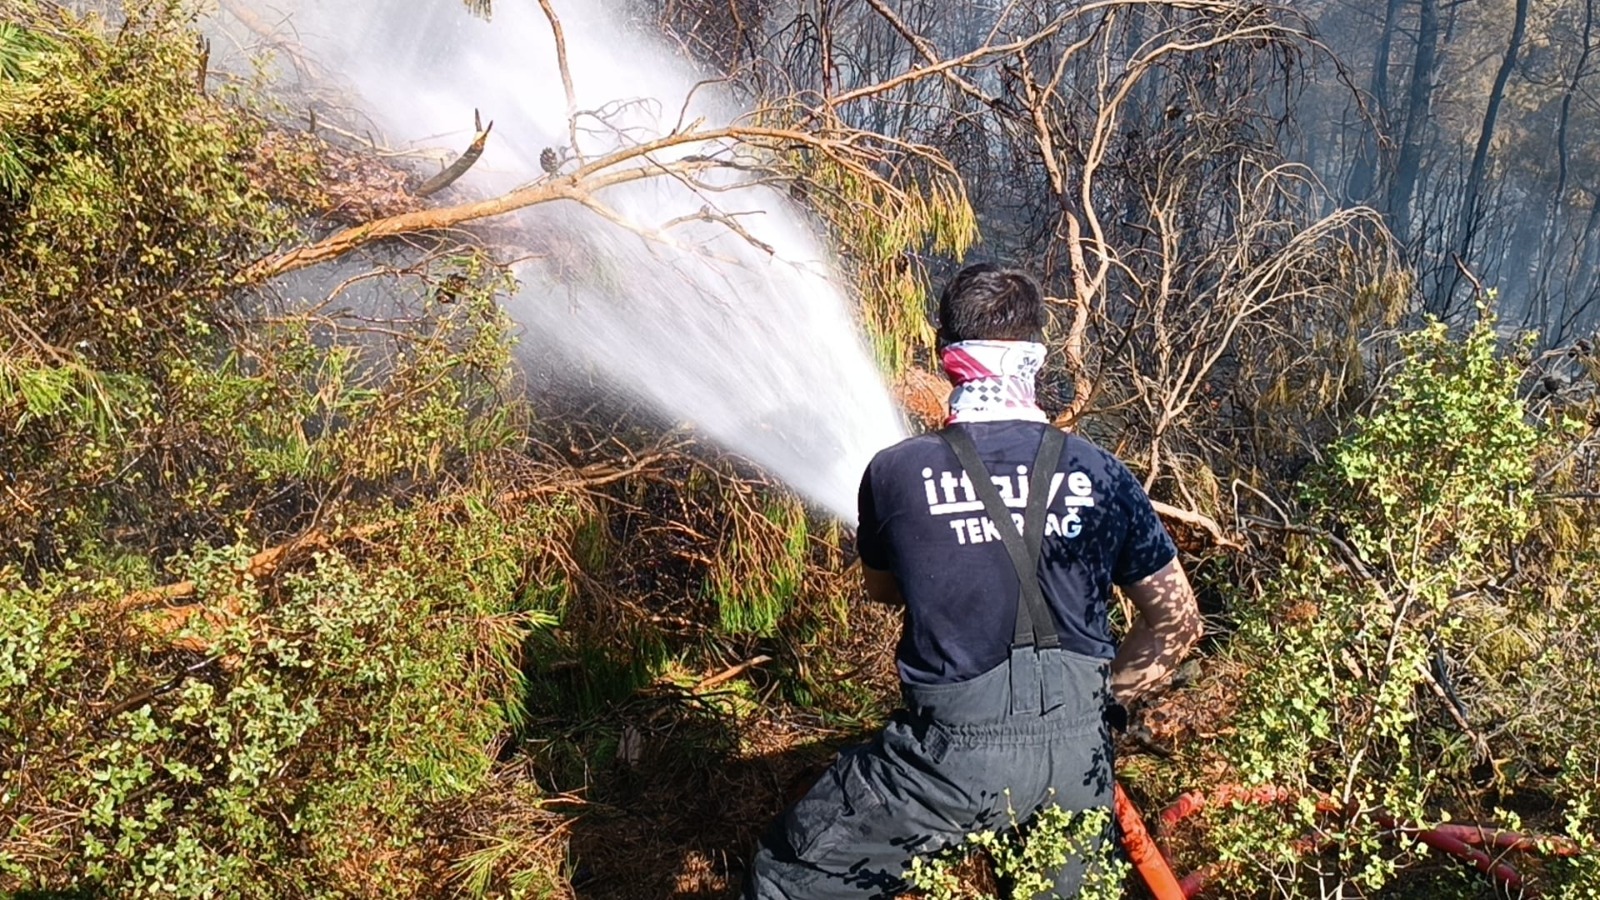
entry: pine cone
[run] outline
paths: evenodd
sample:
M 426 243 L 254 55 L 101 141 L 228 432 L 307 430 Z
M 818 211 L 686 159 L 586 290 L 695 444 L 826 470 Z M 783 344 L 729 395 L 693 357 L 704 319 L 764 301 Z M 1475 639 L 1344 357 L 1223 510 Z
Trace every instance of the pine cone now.
M 559 170 L 560 164 L 560 160 L 554 148 L 547 147 L 542 150 L 539 158 L 539 162 L 542 169 L 547 173 L 554 174 Z

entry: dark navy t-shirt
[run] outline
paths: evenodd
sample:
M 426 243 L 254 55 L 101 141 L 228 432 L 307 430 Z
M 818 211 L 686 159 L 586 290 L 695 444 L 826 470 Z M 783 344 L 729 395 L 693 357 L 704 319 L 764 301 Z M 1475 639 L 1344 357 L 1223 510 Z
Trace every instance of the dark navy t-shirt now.
M 858 548 L 864 565 L 894 574 L 905 600 L 904 631 L 896 656 L 902 679 L 930 685 L 966 680 L 994 668 L 1008 657 L 1020 594 L 1016 572 L 994 526 L 948 445 L 936 433 L 911 438 L 878 453 L 869 465 L 860 486 Z M 1106 659 L 1115 654 L 1106 614 L 1111 586 L 1135 584 L 1172 562 L 1177 551 L 1140 484 L 1119 460 L 1088 440 L 1069 433 L 1052 487 L 1039 572 L 1044 594 L 1055 615 L 1063 649 Z M 969 431 L 1003 500 L 1020 514 L 1025 504 L 1024 489 L 1046 425 L 1021 420 L 956 425 Z

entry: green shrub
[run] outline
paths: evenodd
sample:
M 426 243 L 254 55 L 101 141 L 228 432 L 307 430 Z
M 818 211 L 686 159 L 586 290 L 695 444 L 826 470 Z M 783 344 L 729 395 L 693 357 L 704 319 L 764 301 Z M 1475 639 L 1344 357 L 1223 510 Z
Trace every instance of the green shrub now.
M 1494 799 L 1519 791 L 1562 790 L 1538 772 L 1592 773 L 1592 749 L 1564 762 L 1559 755 L 1578 734 L 1547 718 L 1553 710 L 1591 736 L 1600 681 L 1594 653 L 1594 538 L 1553 528 L 1551 516 L 1565 515 L 1537 489 L 1542 469 L 1566 456 L 1580 437 L 1560 419 L 1542 423 L 1519 396 L 1520 363 L 1501 351 L 1494 318 L 1487 311 L 1460 341 L 1435 323 L 1401 341 L 1408 359 L 1370 412 L 1336 448 L 1306 494 L 1309 527 L 1290 538 L 1282 570 L 1260 597 L 1239 599 L 1240 627 L 1225 652 L 1246 675 L 1227 758 L 1241 782 L 1287 788 L 1302 798 L 1292 805 L 1214 812 L 1207 839 L 1242 895 L 1253 895 L 1267 875 L 1290 896 L 1324 896 L 1328 890 L 1377 891 L 1427 855 L 1365 813 L 1380 809 L 1419 825 L 1461 816 L 1519 825 Z M 1323 833 L 1333 847 L 1330 858 L 1306 857 L 1300 837 Z M 1330 817 L 1315 808 L 1318 793 L 1360 814 Z M 1571 824 L 1580 838 L 1593 828 L 1584 811 Z M 1569 691 L 1558 699 L 1548 692 L 1559 682 Z
M 994 896 L 974 886 L 970 878 L 963 878 L 957 867 L 972 854 L 984 854 L 992 867 L 993 875 L 1010 886 L 1010 896 L 1031 897 L 1044 894 L 1054 886 L 1052 875 L 1070 862 L 1085 867 L 1084 879 L 1076 896 L 1082 900 L 1114 900 L 1123 896 L 1123 885 L 1131 867 L 1119 858 L 1111 841 L 1111 810 L 1099 809 L 1070 813 L 1051 803 L 1035 813 L 1027 822 L 1019 822 L 1013 810 L 1009 830 L 974 832 L 963 843 L 929 856 L 914 857 L 906 879 L 931 900 L 994 900 Z
M 722 631 L 728 634 L 770 636 L 800 594 L 809 556 L 809 532 L 803 504 L 792 498 L 776 497 L 768 500 L 757 515 L 732 515 L 728 532 L 706 581 L 706 589 L 716 604 Z
M 443 874 L 426 854 L 451 834 L 445 809 L 489 785 L 497 749 L 513 738 L 522 693 L 520 652 L 531 632 L 553 624 L 554 575 L 528 570 L 530 553 L 571 525 L 564 505 L 500 514 L 467 497 L 450 511 L 409 514 L 390 525 L 394 550 L 373 555 L 326 550 L 307 567 L 266 583 L 242 576 L 250 551 L 237 547 L 198 551 L 182 567 L 211 616 L 194 616 L 182 630 L 164 635 L 165 610 L 129 618 L 116 613 L 125 588 L 112 582 L 67 575 L 35 590 L 20 583 L 13 569 L 0 572 L 0 830 L 0 889 L 57 889 L 92 886 L 119 896 L 318 896 L 412 894 L 440 888 Z M 174 654 L 166 646 L 174 640 L 192 651 Z
M 217 300 L 238 266 L 253 250 L 285 235 L 284 218 L 239 166 L 260 134 L 261 124 L 198 91 L 199 53 L 186 16 L 176 3 L 152 4 L 117 31 L 94 19 L 77 19 L 56 4 L 23 0 L 9 5 L 0 41 L 0 337 L 7 345 L 0 369 L 0 465 L 15 476 L 0 497 L 0 560 L 41 557 L 47 565 L 69 533 L 96 531 L 115 483 L 125 481 L 171 427 L 164 401 L 169 363 L 207 358 L 219 348 Z
M 578 521 L 576 506 L 557 489 L 509 500 L 523 470 L 509 453 L 527 412 L 509 398 L 511 341 L 496 298 L 510 283 L 480 252 L 439 253 L 404 272 L 385 273 L 384 307 L 346 317 L 310 303 L 234 291 L 235 272 L 294 233 L 289 224 L 315 190 L 278 190 L 274 178 L 304 179 L 306 158 L 265 159 L 269 126 L 244 105 L 204 93 L 190 3 L 135 4 L 117 27 L 40 0 L 20 0 L 0 26 L 0 892 L 58 891 L 110 896 L 385 896 L 551 884 L 560 854 L 504 853 L 468 871 L 453 864 L 487 844 L 519 840 L 543 815 L 536 789 L 497 793 L 500 753 L 524 728 L 523 647 L 557 621 L 568 592 L 558 553 Z M 138 590 L 178 585 L 170 608 Z M 275 545 L 278 560 L 252 572 L 252 555 Z

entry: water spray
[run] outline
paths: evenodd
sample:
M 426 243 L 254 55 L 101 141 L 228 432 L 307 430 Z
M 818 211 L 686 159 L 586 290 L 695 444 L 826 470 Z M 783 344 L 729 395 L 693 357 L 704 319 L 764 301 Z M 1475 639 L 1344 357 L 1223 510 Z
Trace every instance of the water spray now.
M 543 204 L 518 214 L 522 228 L 561 235 L 562 250 L 515 266 L 520 287 L 505 308 L 522 329 L 518 351 L 525 364 L 552 357 L 583 367 L 728 450 L 747 458 L 835 517 L 854 523 L 856 482 L 873 452 L 904 437 L 905 426 L 862 339 L 819 229 L 783 194 L 730 169 L 695 178 L 650 177 L 602 189 L 591 207 L 569 202 Z M 474 148 L 480 156 L 453 189 L 500 194 L 592 158 L 698 125 L 703 131 L 736 120 L 742 113 L 719 86 L 699 80 L 687 62 L 648 36 L 626 30 L 595 0 L 558 3 L 554 22 L 532 3 L 498 5 L 493 23 L 473 16 L 459 0 L 412 0 L 402 12 L 386 0 L 235 0 L 262 18 L 286 22 L 309 55 L 359 97 L 360 107 L 397 146 L 464 146 L 473 139 L 473 110 L 494 121 L 493 136 Z M 640 159 L 642 167 L 723 151 L 723 147 L 688 142 Z M 559 54 L 552 25 L 559 25 L 563 43 Z

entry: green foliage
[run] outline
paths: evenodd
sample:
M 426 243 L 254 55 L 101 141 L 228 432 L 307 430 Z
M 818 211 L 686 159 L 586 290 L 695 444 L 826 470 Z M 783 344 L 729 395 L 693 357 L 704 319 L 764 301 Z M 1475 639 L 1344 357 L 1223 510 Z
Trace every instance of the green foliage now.
M 1400 340 L 1407 366 L 1385 395 L 1383 406 L 1334 452 L 1335 489 L 1355 491 L 1343 501 L 1356 550 L 1425 594 L 1427 603 L 1443 602 L 1437 591 L 1477 575 L 1488 556 L 1482 552 L 1495 541 L 1516 541 L 1526 533 L 1530 520 L 1532 461 L 1541 439 L 1517 395 L 1518 367 L 1499 355 L 1494 316 L 1484 309 L 1479 322 L 1461 343 L 1449 340 L 1443 323 L 1435 323 Z
M 42 35 L 16 22 L 0 22 L 0 122 L 20 113 L 20 108 L 36 99 L 41 75 L 41 61 L 44 54 L 51 49 L 51 42 Z M 39 158 L 31 146 L 17 135 L 6 131 L 0 131 L 0 196 L 12 200 L 19 198 L 31 167 L 39 164 Z
M 21 0 L 0 24 L 0 542 L 0 894 L 37 891 L 114 896 L 412 896 L 464 887 L 476 894 L 555 884 L 562 860 L 538 849 L 481 856 L 470 871 L 451 862 L 549 825 L 536 788 L 499 793 L 497 752 L 526 729 L 523 647 L 550 632 L 570 591 L 558 555 L 581 516 L 558 489 L 507 502 L 517 468 L 506 454 L 527 414 L 508 397 L 511 343 L 497 299 L 509 278 L 479 253 L 438 254 L 386 279 L 381 301 L 335 293 L 323 305 L 235 291 L 235 272 L 293 234 L 287 223 L 318 192 L 300 180 L 285 192 L 273 179 L 306 177 L 303 153 L 273 161 L 264 120 L 201 89 L 192 7 L 175 1 L 138 5 L 116 29 L 41 0 Z M 137 590 L 176 585 L 171 609 L 149 598 Z
M 1372 815 L 1330 816 L 1316 807 L 1319 794 L 1348 809 L 1388 811 L 1401 820 L 1423 824 L 1464 816 L 1515 826 L 1515 818 L 1491 804 L 1464 808 L 1461 798 L 1480 793 L 1486 768 L 1498 789 L 1522 788 L 1533 771 L 1557 766 L 1578 775 L 1592 766 L 1552 758 L 1547 749 L 1561 745 L 1549 713 L 1592 721 L 1600 671 L 1563 647 L 1594 644 L 1573 634 L 1594 636 L 1592 597 L 1560 606 L 1550 603 L 1552 589 L 1569 600 L 1596 571 L 1591 561 L 1578 572 L 1545 568 L 1551 506 L 1534 490 L 1542 460 L 1568 455 L 1569 429 L 1542 427 L 1519 395 L 1520 364 L 1501 352 L 1494 318 L 1487 310 L 1460 341 L 1435 323 L 1403 339 L 1407 361 L 1351 435 L 1338 443 L 1306 494 L 1311 520 L 1325 525 L 1290 540 L 1284 567 L 1259 600 L 1247 605 L 1227 653 L 1247 675 L 1227 757 L 1244 783 L 1285 787 L 1302 799 L 1296 804 L 1218 813 L 1207 840 L 1247 895 L 1265 863 L 1296 896 L 1318 896 L 1335 886 L 1370 893 L 1391 884 L 1419 859 L 1421 849 L 1396 840 Z M 1569 695 L 1547 706 L 1545 672 L 1524 678 L 1523 670 L 1540 656 L 1578 666 Z M 1306 867 L 1304 834 L 1324 833 L 1336 849 L 1332 867 Z M 1506 633 L 1547 634 L 1549 653 L 1504 645 Z M 1561 552 L 1593 560 L 1593 540 L 1579 536 Z M 1573 822 L 1575 836 L 1593 826 Z
M 0 467 L 18 475 L 0 498 L 0 561 L 55 544 L 55 529 L 95 531 L 107 488 L 153 454 L 170 422 L 163 409 L 168 362 L 205 357 L 214 349 L 219 318 L 213 304 L 246 253 L 282 234 L 282 217 L 238 165 L 260 133 L 260 125 L 197 90 L 198 50 L 178 4 L 153 4 L 112 34 L 97 20 L 78 20 L 55 4 L 24 0 L 10 6 L 0 33 L 0 333 L 7 347 L 0 369 Z
M 51 5 L 23 0 L 15 23 L 0 38 L 10 65 L 0 65 L 0 130 L 15 149 L 11 156 L 22 168 L 9 183 L 9 197 L 0 203 L 0 232 L 7 258 L 0 281 L 9 304 L 40 304 L 39 334 L 48 340 L 62 316 L 88 313 L 104 332 L 91 350 L 100 361 L 124 360 L 136 346 L 147 353 L 162 349 L 107 340 L 149 327 L 165 331 L 232 276 L 230 261 L 277 232 L 267 199 L 245 179 L 237 164 L 260 134 L 258 125 L 197 90 L 199 56 L 180 3 L 155 4 L 110 36 L 95 22 L 74 20 Z M 88 308 L 60 310 L 47 307 L 81 302 Z M 136 265 L 140 279 L 118 277 Z
M 767 502 L 758 517 L 733 517 L 728 538 L 706 581 L 706 589 L 716 604 L 722 630 L 728 634 L 769 636 L 800 593 L 808 559 L 809 535 L 804 506 L 793 498 L 773 498 Z
M 1596 858 L 1600 851 L 1600 791 L 1596 787 L 1592 767 L 1587 783 L 1572 785 L 1573 789 L 1564 810 L 1565 832 L 1576 837 L 1580 852 L 1577 857 L 1554 860 L 1551 865 L 1553 880 L 1561 886 L 1562 896 L 1574 900 L 1595 900 L 1600 897 L 1600 862 Z M 1585 753 L 1573 747 L 1567 760 L 1578 765 L 1594 766 L 1594 754 L 1592 749 Z
M 529 580 L 527 552 L 570 525 L 565 507 L 530 508 L 508 518 L 469 498 L 451 515 L 411 514 L 394 522 L 396 549 L 373 560 L 329 550 L 268 588 L 243 573 L 250 552 L 241 546 L 198 551 L 183 566 L 206 606 L 227 613 L 195 617 L 174 637 L 199 651 L 179 658 L 158 652 L 163 638 L 132 633 L 114 612 L 123 586 L 80 576 L 60 577 L 37 589 L 22 585 L 13 570 L 0 571 L 0 819 L 0 886 L 26 890 L 92 885 L 120 896 L 344 896 L 350 875 L 359 871 L 364 893 L 414 893 L 429 885 L 421 849 L 442 810 L 486 787 L 494 761 L 488 750 L 510 739 L 523 690 L 519 651 L 531 631 L 553 625 L 546 582 Z
M 930 856 L 914 856 L 906 879 L 931 900 L 994 900 L 994 895 L 976 888 L 957 871 L 960 863 L 972 854 L 981 853 L 990 861 L 995 877 L 1011 884 L 1011 895 L 1018 897 L 1052 896 L 1053 874 L 1070 863 L 1083 866 L 1085 874 L 1078 893 L 1073 896 L 1087 900 L 1115 900 L 1123 896 L 1123 883 L 1131 868 L 1115 854 L 1111 841 L 1111 810 L 1104 808 L 1070 813 L 1051 803 L 1038 811 L 1027 823 L 1019 823 L 1014 812 L 1008 808 L 1011 820 L 1009 829 L 971 833 L 963 843 Z
M 501 402 L 510 374 L 506 319 L 494 299 L 509 277 L 477 252 L 435 256 L 406 275 L 388 275 L 382 301 L 336 294 L 326 300 L 351 307 L 333 316 L 316 306 L 234 293 L 235 273 L 258 254 L 293 236 L 286 224 L 298 207 L 268 197 L 268 190 L 306 175 L 248 110 L 202 93 L 195 82 L 200 62 L 189 6 L 172 2 L 143 5 L 118 29 L 29 0 L 1 37 L 0 134 L 18 150 L 0 154 L 27 162 L 10 195 L 0 194 L 0 331 L 8 349 L 0 365 L 0 466 L 13 475 L 0 499 L 0 562 L 19 562 L 30 570 L 102 554 L 108 531 L 172 554 L 200 531 L 228 539 L 252 530 L 293 530 L 292 517 L 315 497 L 440 474 L 460 460 L 515 440 L 518 406 Z
M 978 239 L 977 220 L 962 183 L 952 170 L 921 160 L 922 166 L 907 162 L 891 183 L 868 178 L 848 167 L 818 156 L 800 165 L 812 206 L 834 231 L 851 264 L 853 281 L 861 287 L 863 321 L 882 370 L 895 377 L 904 374 L 919 352 L 931 350 L 934 337 L 927 308 L 928 276 L 918 260 L 926 252 L 960 259 Z

